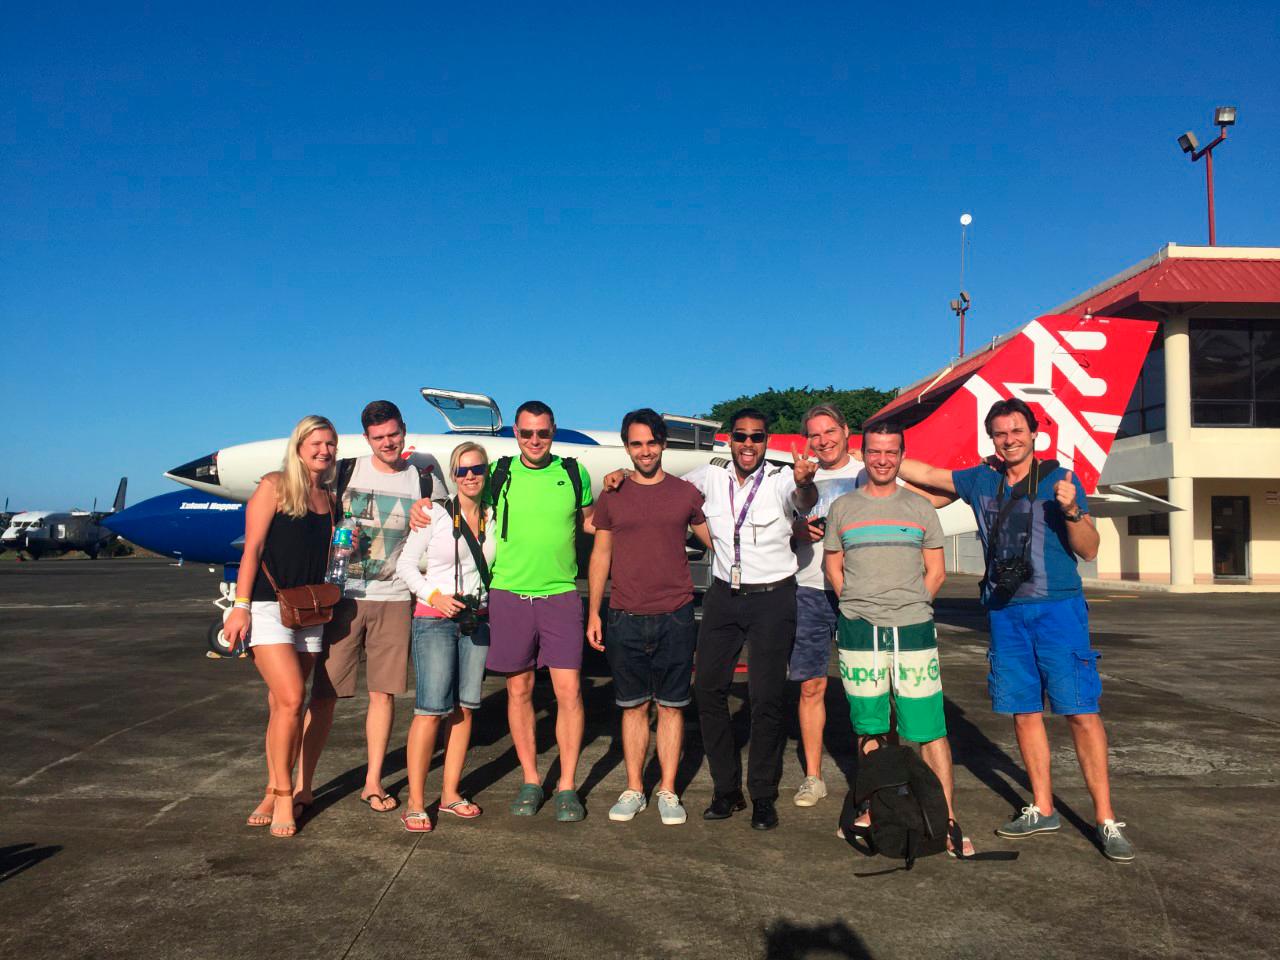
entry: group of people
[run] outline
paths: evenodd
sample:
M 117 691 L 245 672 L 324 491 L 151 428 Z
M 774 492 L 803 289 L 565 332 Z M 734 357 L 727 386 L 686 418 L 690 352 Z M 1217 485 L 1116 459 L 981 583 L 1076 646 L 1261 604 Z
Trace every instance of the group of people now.
M 607 655 L 620 721 L 627 786 L 608 812 L 610 820 L 629 821 L 649 806 L 643 776 L 653 727 L 660 778 L 653 797 L 664 825 L 687 821 L 676 780 L 683 744 L 683 708 L 695 699 L 714 792 L 702 818 L 724 821 L 752 802 L 751 827 L 775 829 L 787 734 L 788 682 L 797 683 L 804 775 L 793 802 L 812 807 L 828 795 L 822 769 L 826 687 L 833 646 L 860 751 L 871 752 L 895 736 L 917 743 L 957 816 L 932 601 L 945 579 L 942 532 L 935 509 L 959 497 L 973 509 L 989 563 L 981 591 L 991 624 L 989 691 L 995 712 L 1011 714 L 1034 796 L 997 834 L 1014 839 L 1057 830 L 1043 703 L 1067 718 L 1094 807 L 1099 847 L 1112 860 L 1133 860 L 1134 851 L 1110 805 L 1106 736 L 1098 711 L 1100 685 L 1076 560 L 1093 558 L 1099 545 L 1083 488 L 1068 470 L 1034 456 L 1037 422 L 1031 409 L 1017 399 L 995 403 L 985 421 L 998 458 L 955 472 L 906 458 L 904 430 L 888 420 L 867 423 L 855 458 L 845 417 L 831 405 L 815 405 L 802 420 L 808 443 L 787 466 L 768 462 L 769 418 L 756 409 L 739 409 L 727 420 L 730 460 L 705 463 L 677 478 L 663 470 L 667 423 L 650 408 L 628 412 L 619 431 L 632 468 L 607 475 L 598 501 L 582 464 L 553 454 L 555 419 L 547 404 L 529 400 L 517 410 L 514 431 L 520 454 L 490 462 L 483 445 L 463 442 L 451 454 L 452 498 L 404 456 L 405 423 L 394 403 L 375 401 L 361 415 L 372 455 L 338 462 L 336 430 L 323 417 L 305 417 L 292 432 L 282 471 L 264 477 L 247 508 L 244 555 L 225 635 L 231 644 L 245 640 L 268 687 L 267 793 L 247 821 L 288 837 L 313 799 L 313 777 L 340 697 L 352 697 L 361 649 L 367 661 L 367 771 L 361 797 L 376 812 L 399 805 L 381 784 L 396 696 L 407 692 L 407 660 L 412 655 L 417 690 L 407 746 L 408 796 L 400 820 L 411 833 L 435 828 L 426 800 L 427 771 L 438 741 L 445 747 L 438 815 L 478 818 L 482 809 L 459 790 L 485 671 L 505 676 L 509 728 L 523 778 L 509 812 L 532 817 L 547 803 L 537 765 L 533 693 L 536 670 L 546 666 L 555 695 L 559 777 L 550 804 L 559 822 L 585 818 L 576 778 L 585 720 L 580 685 L 584 642 Z M 355 517 L 357 535 L 342 598 L 325 626 L 289 630 L 282 623 L 274 591 L 322 581 L 334 525 L 345 515 Z M 745 780 L 729 711 L 729 694 L 745 647 L 751 728 Z M 710 551 L 712 579 L 697 622 L 687 544 L 691 535 Z M 576 587 L 579 539 L 591 537 L 586 614 Z

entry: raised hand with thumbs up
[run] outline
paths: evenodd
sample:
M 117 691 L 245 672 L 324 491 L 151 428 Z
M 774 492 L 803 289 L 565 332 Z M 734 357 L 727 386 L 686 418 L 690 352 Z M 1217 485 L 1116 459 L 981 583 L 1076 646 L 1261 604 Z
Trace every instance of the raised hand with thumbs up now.
M 1073 480 L 1073 473 L 1068 470 L 1060 480 L 1054 486 L 1055 497 L 1066 519 L 1071 522 L 1079 520 L 1082 514 L 1077 501 L 1077 490 Z

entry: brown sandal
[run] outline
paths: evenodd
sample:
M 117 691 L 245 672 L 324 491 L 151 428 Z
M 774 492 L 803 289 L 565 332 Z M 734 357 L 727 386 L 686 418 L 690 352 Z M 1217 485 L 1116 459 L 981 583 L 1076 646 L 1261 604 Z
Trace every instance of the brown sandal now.
M 268 812 L 259 812 L 255 809 L 248 817 L 245 822 L 247 826 L 256 828 L 270 825 L 272 818 L 272 814 Z M 264 801 L 272 799 L 272 795 L 269 790 L 264 796 Z
M 296 821 L 292 819 L 277 823 L 273 816 L 270 827 L 270 832 L 273 837 L 280 838 L 293 837 L 297 831 Z M 287 797 L 292 798 L 293 794 L 292 788 L 280 789 L 271 788 L 270 793 L 274 798 Z

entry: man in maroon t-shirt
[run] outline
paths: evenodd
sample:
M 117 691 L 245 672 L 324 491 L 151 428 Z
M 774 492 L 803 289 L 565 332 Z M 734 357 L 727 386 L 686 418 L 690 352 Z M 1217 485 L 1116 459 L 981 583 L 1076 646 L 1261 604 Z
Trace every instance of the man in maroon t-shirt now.
M 589 617 L 585 635 L 593 649 L 605 651 L 612 671 L 616 702 L 622 709 L 622 740 L 628 786 L 610 811 L 610 820 L 628 821 L 647 806 L 641 775 L 649 744 L 649 702 L 657 701 L 657 752 L 662 777 L 655 797 L 663 824 L 684 824 L 687 815 L 674 789 L 683 736 L 682 708 L 691 701 L 690 686 L 698 630 L 694 618 L 692 582 L 685 545 L 689 528 L 710 550 L 711 540 L 702 510 L 703 496 L 692 484 L 664 473 L 661 461 L 667 438 L 666 424 L 654 410 L 645 408 L 626 414 L 620 434 L 635 469 L 618 489 L 600 495 L 592 521 L 596 531 L 589 569 Z M 612 566 L 612 586 L 606 636 L 600 612 Z

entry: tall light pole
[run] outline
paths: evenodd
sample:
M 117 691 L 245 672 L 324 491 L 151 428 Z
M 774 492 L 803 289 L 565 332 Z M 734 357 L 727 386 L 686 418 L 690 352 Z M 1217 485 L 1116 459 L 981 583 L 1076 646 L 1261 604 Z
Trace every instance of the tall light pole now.
M 1178 143 L 1184 153 L 1189 154 L 1192 163 L 1204 157 L 1206 161 L 1206 175 L 1209 245 L 1216 245 L 1212 151 L 1227 138 L 1227 128 L 1236 123 L 1236 108 L 1232 106 L 1218 106 L 1215 111 L 1215 123 L 1221 129 L 1218 137 L 1201 149 L 1193 132 L 1189 131 L 1178 137 Z
M 972 224 L 973 217 L 967 212 L 960 216 L 961 232 L 961 254 L 960 289 L 959 297 L 950 301 L 950 308 L 957 315 L 959 323 L 959 349 L 958 356 L 963 358 L 965 350 L 965 317 L 970 305 L 970 297 L 964 289 L 965 259 L 967 234 L 967 227 Z

